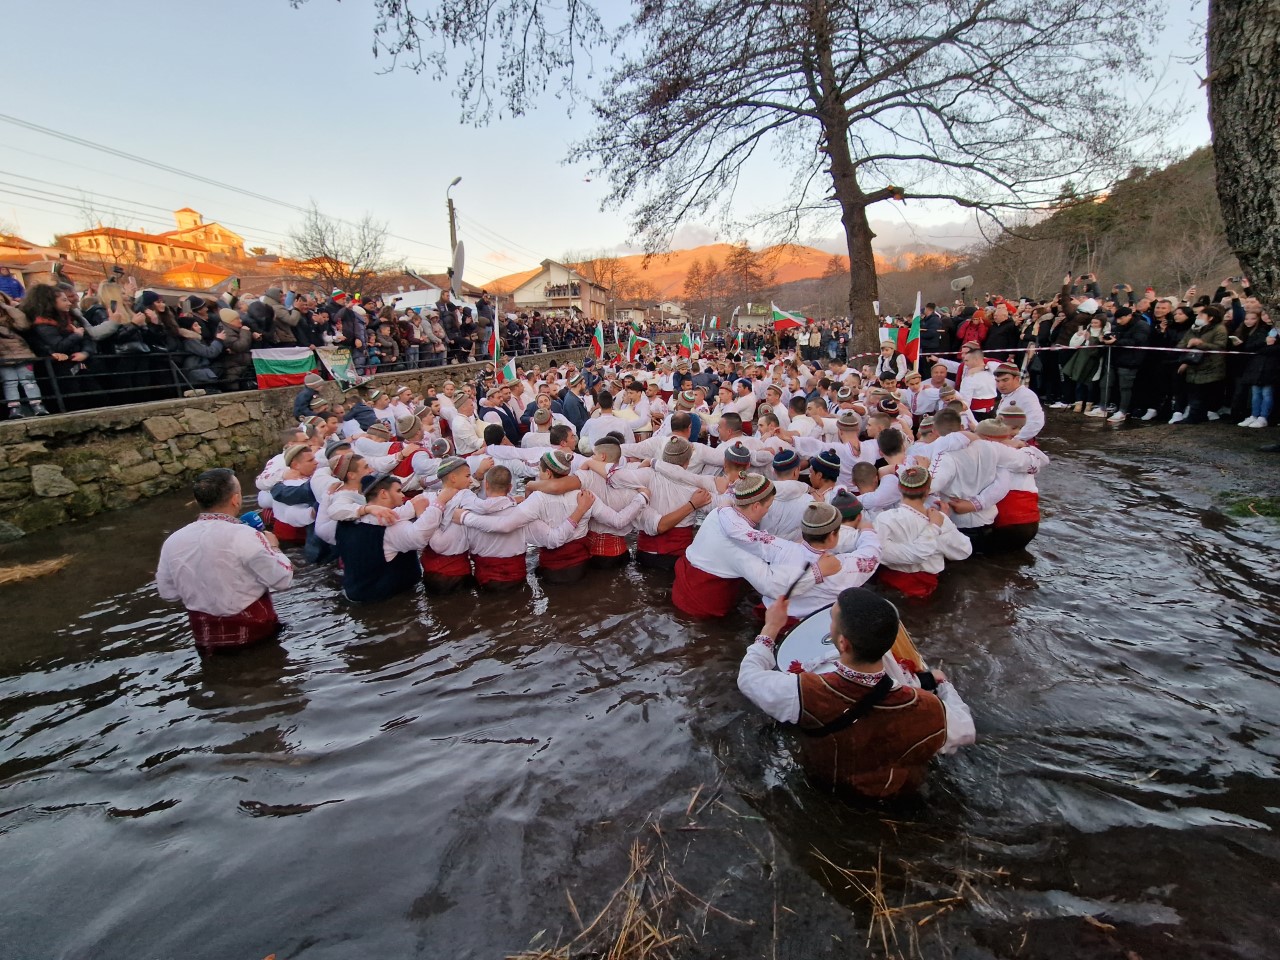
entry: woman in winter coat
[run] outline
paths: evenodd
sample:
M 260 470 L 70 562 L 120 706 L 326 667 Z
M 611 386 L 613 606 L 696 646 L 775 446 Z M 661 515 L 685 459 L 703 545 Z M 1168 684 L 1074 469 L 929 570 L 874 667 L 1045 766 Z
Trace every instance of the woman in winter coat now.
M 194 387 L 210 388 L 219 380 L 219 374 L 212 362 L 222 355 L 227 334 L 221 328 L 210 343 L 205 343 L 200 335 L 198 323 L 191 318 L 182 318 L 178 324 L 178 342 L 175 352 L 183 354 L 181 361 L 184 377 Z
M 1274 390 L 1280 379 L 1280 345 L 1277 341 L 1277 330 L 1264 312 L 1250 310 L 1236 335 L 1243 339 L 1239 349 L 1248 353 L 1247 363 L 1237 384 L 1248 391 L 1250 415 L 1238 426 L 1261 428 L 1269 425 L 1274 402 Z
M 1223 353 L 1210 351 L 1226 351 L 1229 345 L 1227 330 L 1223 322 L 1224 312 L 1220 306 L 1211 304 L 1203 308 L 1179 346 L 1188 351 L 1183 357 L 1178 371 L 1185 376 L 1188 392 L 1188 405 L 1183 423 L 1196 423 L 1220 419 L 1216 409 L 1221 400 L 1222 388 L 1226 375 L 1226 359 Z
M 1232 417 L 1245 416 L 1239 426 L 1252 426 L 1251 399 L 1252 383 L 1246 375 L 1252 356 L 1261 350 L 1267 338 L 1268 329 L 1262 325 L 1260 309 L 1248 310 L 1240 324 L 1230 331 L 1229 340 L 1230 347 L 1236 354 L 1227 358 L 1227 381 Z
M 71 300 L 65 292 L 45 284 L 37 284 L 30 288 L 22 304 L 22 310 L 32 324 L 29 339 L 36 355 L 50 357 L 58 388 L 64 395 L 77 394 L 92 390 L 96 387 L 88 373 L 89 350 L 85 330 L 76 323 L 71 311 Z
M 1074 412 L 1091 412 L 1100 397 L 1100 383 L 1103 352 L 1100 348 L 1104 337 L 1110 336 L 1111 330 L 1100 311 L 1089 316 L 1087 325 L 1080 328 L 1070 337 L 1069 345 L 1073 350 L 1063 366 L 1062 374 L 1074 384 Z
M 31 329 L 32 325 L 25 313 L 14 304 L 8 295 L 0 293 L 0 376 L 10 419 L 18 419 L 29 415 L 22 410 L 23 397 L 33 414 L 39 416 L 48 415 L 49 411 L 44 406 L 34 371 L 35 356 L 23 334 Z
M 957 330 L 957 338 L 961 345 L 968 342 L 985 343 L 990 330 L 986 313 L 983 309 L 979 309 L 974 312 L 973 316 L 963 322 Z

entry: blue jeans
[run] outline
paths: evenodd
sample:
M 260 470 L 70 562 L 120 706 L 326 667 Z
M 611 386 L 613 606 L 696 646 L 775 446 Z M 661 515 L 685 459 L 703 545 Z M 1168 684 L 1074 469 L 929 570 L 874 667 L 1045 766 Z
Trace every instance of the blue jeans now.
M 1251 389 L 1251 398 L 1252 416 L 1270 420 L 1274 399 L 1274 387 L 1270 385 L 1254 385 Z

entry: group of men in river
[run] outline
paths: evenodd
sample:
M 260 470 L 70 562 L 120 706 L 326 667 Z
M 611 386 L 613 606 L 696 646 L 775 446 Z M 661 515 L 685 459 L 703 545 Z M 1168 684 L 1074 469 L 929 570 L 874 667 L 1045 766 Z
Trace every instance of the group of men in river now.
M 550 584 L 578 581 L 594 568 L 636 563 L 672 573 L 671 602 L 684 615 L 702 620 L 739 616 L 748 591 L 762 625 L 742 661 L 738 687 L 761 710 L 803 731 L 807 772 L 825 787 L 861 797 L 887 798 L 919 787 L 931 756 L 974 741 L 971 713 L 942 672 L 928 670 L 904 634 L 892 596 L 927 598 L 950 560 L 1026 547 L 1039 529 L 1037 473 L 1049 462 L 1036 443 L 1045 415 L 1017 366 L 986 360 L 978 343 L 965 343 L 958 362 L 939 361 L 921 372 L 905 367 L 889 342 L 877 362 L 856 370 L 837 360 L 823 366 L 786 352 L 764 361 L 730 353 L 686 356 L 661 347 L 648 358 L 590 357 L 578 364 L 520 370 L 512 382 L 445 383 L 438 391 L 362 386 L 333 401 L 319 376 L 310 375 L 294 406 L 299 418 L 256 479 L 258 510 L 243 514 L 240 484 L 231 469 L 206 470 L 193 484 L 200 517 L 167 538 L 156 577 L 161 597 L 183 602 L 200 652 L 216 653 L 274 639 L 280 630 L 271 595 L 292 583 L 293 562 L 281 545 L 294 545 L 311 563 L 335 565 L 348 602 L 380 602 L 418 587 L 434 595 L 466 587 L 501 592 L 527 583 L 529 546 L 537 548 L 537 574 Z M 774 648 L 798 623 L 829 608 L 831 657 L 778 669 Z

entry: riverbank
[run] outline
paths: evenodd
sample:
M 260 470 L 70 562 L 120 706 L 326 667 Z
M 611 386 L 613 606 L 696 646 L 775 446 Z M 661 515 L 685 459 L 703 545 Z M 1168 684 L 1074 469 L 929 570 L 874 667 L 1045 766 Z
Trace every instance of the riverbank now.
M 900 938 L 890 955 L 1058 958 L 1254 958 L 1270 954 L 1280 852 L 1274 799 L 1280 736 L 1280 590 L 1271 575 L 1275 521 L 1230 515 L 1216 497 L 1262 487 L 1277 460 L 1254 450 L 1260 432 L 1210 426 L 1109 428 L 1050 418 L 1044 526 L 1027 554 L 955 564 L 931 601 L 901 603 L 911 633 L 951 673 L 976 714 L 980 743 L 937 764 L 922 801 L 898 807 L 850 808 L 815 792 L 797 766 L 792 735 L 749 709 L 734 683 L 750 622 L 689 623 L 666 603 L 669 578 L 646 570 L 592 573 L 581 585 L 530 588 L 497 601 L 468 592 L 354 608 L 337 600 L 332 573 L 300 565 L 297 583 L 277 604 L 289 626 L 280 648 L 200 662 L 180 612 L 157 598 L 150 580 L 160 541 L 192 514 L 179 494 L 4 547 L 0 562 L 72 553 L 73 565 L 45 580 L 4 588 L 24 618 L 0 649 L 0 783 L 7 854 L 0 875 L 17 894 L 0 903 L 0 924 L 18 954 L 45 957 L 216 956 L 342 958 L 357 955 L 496 958 L 570 941 L 631 874 L 633 842 L 647 852 L 677 956 L 809 958 L 884 955 L 872 904 L 857 886 L 882 878 L 886 907 L 939 901 L 889 916 Z

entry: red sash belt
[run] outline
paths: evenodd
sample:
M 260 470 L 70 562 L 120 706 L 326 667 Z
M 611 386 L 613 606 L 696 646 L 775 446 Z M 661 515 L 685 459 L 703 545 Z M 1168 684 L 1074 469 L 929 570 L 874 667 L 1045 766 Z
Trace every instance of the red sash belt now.
M 493 582 L 506 583 L 524 581 L 527 575 L 526 556 L 522 553 L 514 556 L 504 557 L 489 557 L 475 554 L 471 555 L 477 581 L 481 586 Z
M 929 597 L 937 588 L 939 579 L 937 574 L 925 572 L 906 572 L 893 570 L 882 565 L 878 570 L 879 583 L 897 590 L 909 597 L 923 599 Z
M 664 533 L 653 536 L 648 535 L 642 531 L 637 533 L 637 551 L 654 554 L 682 556 L 695 537 L 696 529 L 693 525 L 680 527 L 676 526 Z
M 589 555 L 593 557 L 616 557 L 627 553 L 629 548 L 625 537 L 592 531 L 588 531 L 586 539 Z
M 990 398 L 988 399 L 974 399 L 969 402 L 969 407 L 972 412 L 977 413 L 982 413 L 989 412 L 995 409 L 997 402 L 997 398 Z
M 463 553 L 452 555 L 440 555 L 428 547 L 423 550 L 421 557 L 423 573 L 441 576 L 468 576 L 471 572 L 470 559 L 469 554 Z
M 413 474 L 412 462 L 411 458 L 405 458 L 391 471 L 392 475 L 402 478 L 407 478 Z M 402 442 L 397 441 L 390 444 L 388 450 L 388 454 L 395 454 L 400 452 L 405 447 Z
M 659 393 L 664 402 L 669 401 L 673 395 L 673 391 L 667 390 L 660 390 Z
M 239 613 L 228 616 L 217 616 L 198 611 L 188 610 L 189 621 L 197 648 L 204 651 L 232 649 L 251 645 L 274 637 L 280 629 L 280 623 L 273 606 L 270 594 L 265 592 L 260 598 Z
M 558 548 L 551 549 L 541 548 L 539 554 L 539 565 L 548 570 L 560 570 L 582 565 L 588 561 L 590 554 L 585 538 L 578 538 Z
M 277 515 L 273 520 L 272 531 L 278 540 L 283 543 L 304 543 L 306 539 L 306 527 L 297 527 L 284 522 Z
M 1038 493 L 1031 491 L 1010 491 L 997 505 L 997 516 L 993 525 L 998 528 L 1007 526 L 1037 523 L 1041 520 L 1038 504 Z
M 691 565 L 682 554 L 676 561 L 672 600 L 676 607 L 688 615 L 702 619 L 720 618 L 729 614 L 740 598 L 744 582 L 741 578 L 726 579 L 705 572 Z

